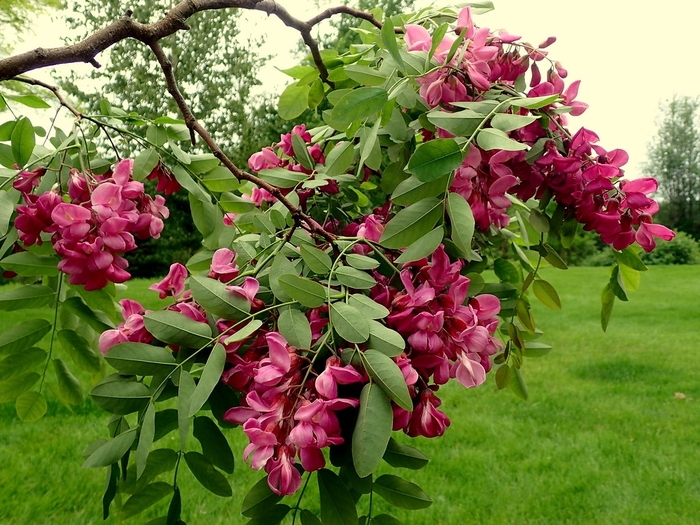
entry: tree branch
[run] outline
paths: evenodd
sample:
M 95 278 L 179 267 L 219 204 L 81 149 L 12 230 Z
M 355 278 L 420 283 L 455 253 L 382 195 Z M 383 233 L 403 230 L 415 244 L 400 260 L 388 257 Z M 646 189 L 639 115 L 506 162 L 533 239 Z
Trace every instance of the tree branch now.
M 39 47 L 34 50 L 0 60 L 0 81 L 7 80 L 33 70 L 62 64 L 77 63 L 89 63 L 96 67 L 100 67 L 96 60 L 97 55 L 120 41 L 129 38 L 137 39 L 147 45 L 179 31 L 189 29 L 185 21 L 198 12 L 230 8 L 236 8 L 261 11 L 277 17 L 286 25 L 299 31 L 304 41 L 309 48 L 323 80 L 327 82 L 328 71 L 323 63 L 316 40 L 311 35 L 311 31 L 314 26 L 335 14 L 346 14 L 369 21 L 381 29 L 381 25 L 372 15 L 342 6 L 328 9 L 306 22 L 293 17 L 284 7 L 271 0 L 183 0 L 171 10 L 161 19 L 151 24 L 142 24 L 132 18 L 130 12 L 78 43 L 63 47 L 46 49 Z
M 287 199 L 280 189 L 255 176 L 240 169 L 228 158 L 205 128 L 199 123 L 189 107 L 178 87 L 173 71 L 172 65 L 158 42 L 154 40 L 148 44 L 157 59 L 165 76 L 168 91 L 176 102 L 190 131 L 193 142 L 195 132 L 202 138 L 217 159 L 239 180 L 246 180 L 267 191 L 283 204 L 290 212 L 296 224 L 304 223 L 304 228 L 310 232 L 318 235 L 330 242 L 335 241 L 336 236 L 327 231 L 313 219 Z

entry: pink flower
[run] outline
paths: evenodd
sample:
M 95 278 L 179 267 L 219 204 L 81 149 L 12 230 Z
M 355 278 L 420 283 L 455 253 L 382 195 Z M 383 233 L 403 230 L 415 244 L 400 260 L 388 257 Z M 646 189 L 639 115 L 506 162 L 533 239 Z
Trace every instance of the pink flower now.
M 150 286 L 148 289 L 159 292 L 160 299 L 164 299 L 169 296 L 175 297 L 183 293 L 185 286 L 185 281 L 188 275 L 187 270 L 181 263 L 173 263 L 170 267 L 169 272 L 164 279 L 157 283 Z
M 239 270 L 236 264 L 236 254 L 227 248 L 220 248 L 213 255 L 208 277 L 217 279 L 223 282 L 227 282 L 235 278 L 239 274 Z
M 642 215 L 640 218 L 641 222 L 635 236 L 636 240 L 643 249 L 647 252 L 651 252 L 656 246 L 655 238 L 660 238 L 666 241 L 670 241 L 675 237 L 675 233 L 665 226 L 658 224 L 653 224 L 651 221 L 651 217 L 647 215 Z
M 279 495 L 292 495 L 301 485 L 301 475 L 298 470 L 294 467 L 295 462 L 294 457 L 295 451 L 294 447 L 282 445 L 277 450 L 276 457 L 271 458 L 266 464 L 265 469 L 268 474 L 268 484 L 271 490 Z

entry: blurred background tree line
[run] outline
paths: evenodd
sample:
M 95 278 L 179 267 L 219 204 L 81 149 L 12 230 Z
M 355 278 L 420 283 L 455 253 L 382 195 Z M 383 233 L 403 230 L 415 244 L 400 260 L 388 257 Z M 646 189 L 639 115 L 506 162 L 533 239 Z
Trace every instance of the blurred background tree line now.
M 314 112 L 308 111 L 293 122 L 282 121 L 275 110 L 276 94 L 254 89 L 261 84 L 257 72 L 269 57 L 259 54 L 261 40 L 240 33 L 243 22 L 236 10 L 199 12 L 188 21 L 192 29 L 172 36 L 161 42 L 173 65 L 182 90 L 196 115 L 237 165 L 245 167 L 250 154 L 279 141 L 280 131 L 303 121 L 311 126 L 321 122 L 322 105 Z M 661 103 L 657 134 L 649 145 L 643 176 L 656 177 L 660 185 L 659 221 L 679 233 L 673 241 L 660 244 L 653 254 L 643 256 L 648 264 L 700 264 L 700 130 L 698 121 L 699 99 L 678 95 Z M 62 77 L 61 87 L 82 111 L 97 112 L 103 98 L 114 106 L 145 116 L 168 114 L 175 118 L 180 116 L 171 97 L 164 97 L 164 80 L 150 49 L 133 40 L 125 40 L 101 55 L 102 67 L 91 71 L 88 78 L 74 74 Z M 0 56 L 10 54 L 13 41 L 21 40 L 37 13 L 64 9 L 73 41 L 81 39 L 122 16 L 130 9 L 134 18 L 142 22 L 153 22 L 175 4 L 174 0 L 23 0 L 1 0 L 0 5 L 0 24 L 11 29 L 0 36 Z M 167 198 L 171 214 L 160 240 L 144 242 L 129 258 L 131 273 L 138 277 L 151 277 L 164 274 L 173 261 L 185 262 L 201 246 L 199 234 L 191 221 L 187 196 L 174 194 Z M 567 254 L 569 265 L 607 265 L 613 261 L 612 253 L 590 233 L 579 230 L 576 241 Z M 334 18 L 329 33 L 319 36 L 323 47 L 345 52 L 360 38 L 350 27 L 348 18 Z M 415 0 L 345 0 L 350 6 L 363 10 L 380 9 L 386 14 L 392 15 L 412 7 Z M 216 66 L 200 58 L 216 53 Z M 120 145 L 120 155 L 129 156 L 128 145 Z M 189 152 L 201 152 L 190 146 Z

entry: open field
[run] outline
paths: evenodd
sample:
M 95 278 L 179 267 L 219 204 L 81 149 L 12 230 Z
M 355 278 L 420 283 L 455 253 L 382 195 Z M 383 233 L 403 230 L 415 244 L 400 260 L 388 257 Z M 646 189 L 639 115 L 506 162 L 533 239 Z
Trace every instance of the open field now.
M 535 303 L 536 321 L 554 350 L 545 357 L 528 361 L 524 370 L 531 398 L 523 403 L 508 391 L 498 393 L 491 378 L 483 387 L 468 391 L 456 384 L 442 390 L 445 411 L 453 422 L 443 439 L 412 442 L 432 459 L 423 471 L 400 473 L 421 485 L 436 503 L 429 509 L 405 514 L 390 511 L 407 525 L 420 524 L 480 525 L 489 524 L 696 524 L 700 515 L 700 310 L 700 266 L 654 267 L 642 277 L 641 290 L 632 294 L 630 303 L 616 303 L 608 333 L 604 335 L 599 324 L 599 301 L 607 270 L 603 268 L 574 268 L 565 272 L 549 269 L 544 276 L 559 289 L 564 309 L 554 313 Z M 101 499 L 105 472 L 81 469 L 81 452 L 91 441 L 106 435 L 106 417 L 87 400 L 72 413 L 50 400 L 48 416 L 34 424 L 23 424 L 15 417 L 13 405 L 0 405 L 0 522 L 4 525 L 101 523 Z M 240 458 L 246 439 L 234 430 L 227 433 L 237 454 L 233 499 L 223 499 L 204 491 L 188 473 L 182 478 L 184 517 L 190 525 L 236 524 L 248 521 L 238 513 L 243 495 L 260 474 L 249 470 Z M 0 317 L 0 329 L 19 320 L 25 313 L 17 312 Z M 160 506 L 130 521 L 140 524 L 164 511 Z M 144 296 L 156 297 L 153 292 L 138 292 Z

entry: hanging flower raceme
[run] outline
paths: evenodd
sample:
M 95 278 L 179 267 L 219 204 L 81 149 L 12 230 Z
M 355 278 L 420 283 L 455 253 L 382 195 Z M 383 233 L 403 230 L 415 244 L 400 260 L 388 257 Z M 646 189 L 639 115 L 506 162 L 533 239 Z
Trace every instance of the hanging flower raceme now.
M 137 248 L 135 239 L 159 238 L 163 228 L 163 221 L 169 214 L 164 198 L 158 195 L 154 199 L 144 193 L 143 183 L 132 180 L 133 160 L 125 159 L 116 164 L 113 171 L 101 176 L 71 171 L 67 184 L 67 196 L 71 202 L 64 201 L 59 193 L 53 190 L 39 195 L 23 193 L 24 205 L 17 207 L 18 215 L 15 222 L 20 241 L 26 246 L 43 243 L 42 233 L 51 234 L 50 239 L 55 251 L 61 258 L 57 269 L 69 275 L 70 284 L 84 285 L 86 291 L 104 288 L 109 282 L 122 283 L 131 278 L 127 270 L 128 263 L 122 255 Z M 36 187 L 36 178 L 43 176 L 47 170 L 35 170 L 33 177 L 17 179 L 23 189 L 30 190 Z

